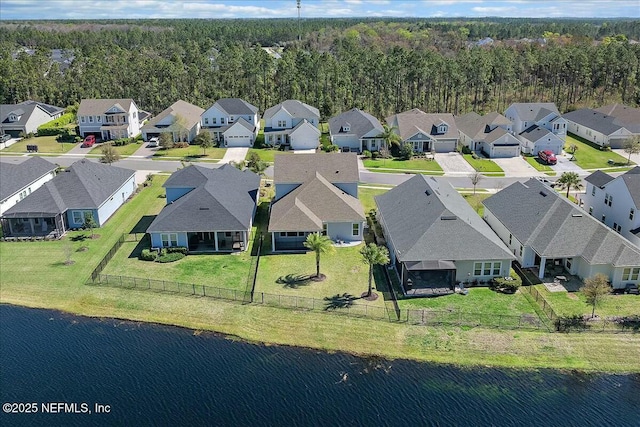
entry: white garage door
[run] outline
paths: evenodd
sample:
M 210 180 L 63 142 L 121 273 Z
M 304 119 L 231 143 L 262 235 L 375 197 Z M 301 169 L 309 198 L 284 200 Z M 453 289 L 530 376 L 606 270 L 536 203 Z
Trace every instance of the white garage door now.
M 251 140 L 249 136 L 235 136 L 233 135 L 226 138 L 225 137 L 225 142 L 227 147 L 251 147 Z
M 518 146 L 494 146 L 492 156 L 490 157 L 497 158 L 506 158 L 515 157 L 519 155 L 520 147 Z

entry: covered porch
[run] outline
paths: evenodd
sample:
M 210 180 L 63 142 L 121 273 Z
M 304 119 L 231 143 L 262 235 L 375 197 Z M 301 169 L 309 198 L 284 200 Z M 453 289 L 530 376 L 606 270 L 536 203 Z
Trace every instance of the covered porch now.
M 554 258 L 539 256 L 536 252 L 534 259 L 534 267 L 536 267 L 538 272 L 538 278 L 544 282 L 545 277 L 552 280 L 557 276 L 563 276 L 572 272 L 573 257 L 561 258 Z
M 454 293 L 455 286 L 456 268 L 453 261 L 439 260 L 437 261 L 412 261 L 396 262 L 396 269 L 400 271 L 400 279 L 405 296 L 422 297 L 445 295 Z
M 201 253 L 214 252 L 237 252 L 246 250 L 248 244 L 249 238 L 248 231 L 217 231 L 187 232 L 188 244 L 188 248 L 189 252 Z
M 65 234 L 67 230 L 65 223 L 65 216 L 62 214 L 50 215 L 52 214 L 42 214 L 37 216 L 21 217 L 6 217 L 2 219 L 2 226 L 5 236 L 10 237 L 33 237 L 58 238 Z
M 304 244 L 308 235 L 317 232 L 315 231 L 282 231 L 280 232 L 271 232 L 271 244 L 272 252 L 285 251 L 308 251 Z

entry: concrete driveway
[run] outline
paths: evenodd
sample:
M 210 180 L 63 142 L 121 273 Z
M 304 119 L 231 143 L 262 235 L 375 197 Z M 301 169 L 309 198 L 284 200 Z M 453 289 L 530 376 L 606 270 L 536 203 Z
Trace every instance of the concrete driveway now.
M 468 175 L 474 173 L 475 171 L 471 165 L 463 158 L 461 154 L 454 152 L 449 153 L 435 153 L 435 159 L 441 167 L 446 175 Z
M 140 148 L 138 148 L 134 154 L 130 157 L 139 158 L 152 158 L 154 154 L 159 148 L 160 147 L 148 147 L 149 143 L 147 142 L 143 142 Z
M 506 177 L 525 177 L 540 176 L 544 174 L 538 171 L 534 168 L 526 161 L 522 157 L 519 156 L 511 158 L 492 158 L 491 160 L 493 161 L 504 170 Z
M 578 166 L 575 162 L 568 160 L 570 159 L 570 155 L 561 154 L 556 156 L 557 158 L 557 165 L 550 165 L 551 168 L 559 174 L 561 174 L 564 172 L 575 172 L 579 174 L 577 175 L 584 176 L 589 175 L 591 172 L 586 171 Z
M 227 149 L 223 158 L 219 163 L 221 164 L 233 162 L 238 163 L 245 160 L 248 152 L 248 148 L 244 147 L 231 147 Z
M 622 149 L 612 149 L 612 151 L 613 151 L 621 156 L 626 159 L 630 158 L 629 157 L 629 154 L 623 151 L 625 150 Z M 636 153 L 638 154 L 632 154 L 630 160 L 635 163 L 640 166 L 640 153 Z

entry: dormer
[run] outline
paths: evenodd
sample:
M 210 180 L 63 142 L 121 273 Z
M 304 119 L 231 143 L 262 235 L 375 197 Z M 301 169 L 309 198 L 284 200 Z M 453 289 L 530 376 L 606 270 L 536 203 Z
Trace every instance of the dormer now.
M 345 123 L 342 127 L 341 132 L 350 132 L 350 123 Z
M 24 112 L 23 110 L 19 109 L 20 110 L 15 110 L 10 112 L 8 116 L 8 121 L 11 122 L 15 122 L 19 121 Z
M 126 113 L 126 112 L 122 106 L 118 103 L 116 103 L 106 111 L 106 114 L 121 114 Z
M 448 130 L 448 126 L 446 123 L 442 122 L 440 122 L 437 127 L 437 133 L 440 134 L 445 134 Z

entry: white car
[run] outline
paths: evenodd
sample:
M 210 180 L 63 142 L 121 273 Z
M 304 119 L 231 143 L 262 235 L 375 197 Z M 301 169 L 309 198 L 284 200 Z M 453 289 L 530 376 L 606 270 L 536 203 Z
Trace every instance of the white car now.
M 159 139 L 156 137 L 154 137 L 150 139 L 147 146 L 150 148 L 158 147 L 159 145 Z

